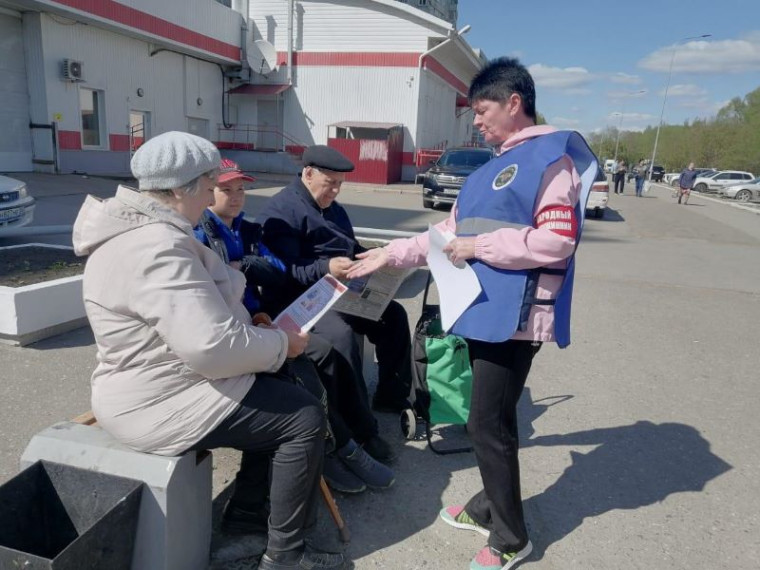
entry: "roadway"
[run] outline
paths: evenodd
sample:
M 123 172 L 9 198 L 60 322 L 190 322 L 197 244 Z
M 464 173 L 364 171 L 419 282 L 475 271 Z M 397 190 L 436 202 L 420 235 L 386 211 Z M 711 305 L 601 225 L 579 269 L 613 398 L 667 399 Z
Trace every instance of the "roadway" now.
M 572 345 L 565 351 L 546 345 L 537 356 L 521 406 L 522 482 L 534 553 L 521 568 L 543 570 L 566 568 L 684 570 L 717 564 L 739 570 L 760 568 L 760 421 L 755 407 L 758 400 L 758 322 L 760 314 L 760 220 L 757 214 L 693 196 L 688 206 L 677 205 L 666 187 L 656 187 L 642 198 L 635 198 L 630 184 L 623 196 L 612 195 L 605 219 L 588 219 L 578 257 Z M 394 416 L 381 415 L 381 426 L 399 451 L 396 486 L 387 491 L 337 499 L 354 537 L 348 551 L 357 569 L 464 569 L 483 542 L 480 535 L 453 530 L 435 519 L 441 506 L 465 501 L 479 483 L 473 455 L 436 456 L 422 442 L 403 443 Z M 94 364 L 95 348 L 87 328 L 23 348 L 0 347 L 3 375 L 0 385 L 0 433 L 6 442 L 0 455 L 0 482 L 14 474 L 21 451 L 34 432 L 88 408 L 88 375 Z M 412 185 L 384 189 L 351 185 L 340 195 L 356 225 L 419 231 L 448 213 L 422 209 L 420 194 Z M 71 223 L 84 187 L 108 195 L 115 183 L 62 177 L 56 184 L 73 183 L 50 196 L 50 211 L 40 196 L 40 223 Z M 216 513 L 234 473 L 235 453 L 215 452 Z M 418 317 L 421 274 L 416 274 L 400 293 L 413 321 Z M 262 182 L 249 195 L 248 212 L 254 212 L 277 185 Z M 323 519 L 319 529 L 322 542 L 329 545 L 335 534 Z M 443 429 L 443 436 L 460 439 L 459 429 Z M 215 535 L 215 553 L 230 544 Z M 243 568 L 219 563 L 214 568 Z

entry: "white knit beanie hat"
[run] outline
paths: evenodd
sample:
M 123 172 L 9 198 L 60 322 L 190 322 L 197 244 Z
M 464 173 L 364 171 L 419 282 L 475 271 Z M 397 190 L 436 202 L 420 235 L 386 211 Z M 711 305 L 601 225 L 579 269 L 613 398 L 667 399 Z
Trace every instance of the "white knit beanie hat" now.
M 150 139 L 139 148 L 131 160 L 131 172 L 137 180 L 141 191 L 152 190 L 164 190 L 178 188 L 200 176 L 219 167 L 221 157 L 215 145 L 206 139 L 184 132 L 170 131 Z

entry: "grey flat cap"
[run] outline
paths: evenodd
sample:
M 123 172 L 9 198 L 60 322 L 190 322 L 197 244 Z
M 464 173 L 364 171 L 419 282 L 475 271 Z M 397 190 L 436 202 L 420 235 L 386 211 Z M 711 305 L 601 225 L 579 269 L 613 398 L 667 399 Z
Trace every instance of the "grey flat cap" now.
M 315 145 L 306 149 L 303 155 L 303 167 L 310 166 L 336 172 L 350 172 L 354 170 L 355 166 L 350 160 L 337 150 L 324 145 Z

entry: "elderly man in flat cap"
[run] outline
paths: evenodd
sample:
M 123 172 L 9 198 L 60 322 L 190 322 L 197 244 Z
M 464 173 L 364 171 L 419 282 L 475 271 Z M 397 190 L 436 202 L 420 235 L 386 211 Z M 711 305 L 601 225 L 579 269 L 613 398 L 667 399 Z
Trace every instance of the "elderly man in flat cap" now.
M 347 172 L 354 170 L 354 164 L 338 151 L 318 144 L 307 149 L 303 157 L 304 165 L 300 175 L 271 199 L 258 218 L 264 229 L 264 244 L 285 263 L 293 276 L 305 289 L 327 274 L 344 280 L 356 254 L 366 250 L 356 240 L 351 222 L 345 210 L 336 200 Z M 371 415 L 362 369 L 362 349 L 357 342 L 355 332 L 364 335 L 375 345 L 378 362 L 378 386 L 371 406 L 376 411 L 398 413 L 407 407 L 411 384 L 411 343 L 407 315 L 402 306 L 394 301 L 388 307 L 378 322 L 330 311 L 319 322 L 313 331 L 331 340 L 337 351 L 351 363 L 358 381 L 362 383 L 361 391 L 363 398 L 361 411 Z M 386 450 L 376 448 L 386 443 L 377 436 L 362 443 L 369 454 L 377 458 L 387 456 Z M 293 300 L 276 291 L 264 291 L 264 295 L 282 308 Z

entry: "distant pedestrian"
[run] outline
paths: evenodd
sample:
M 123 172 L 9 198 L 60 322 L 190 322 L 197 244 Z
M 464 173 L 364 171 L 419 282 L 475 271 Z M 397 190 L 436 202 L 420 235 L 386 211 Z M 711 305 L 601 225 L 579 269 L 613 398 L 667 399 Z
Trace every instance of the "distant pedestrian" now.
M 683 170 L 679 178 L 679 182 L 678 203 L 681 204 L 683 198 L 683 204 L 686 205 L 687 203 L 697 175 L 697 173 L 694 168 L 694 164 L 692 161 L 685 170 Z
M 613 178 L 614 184 L 614 192 L 617 194 L 623 194 L 624 190 L 625 178 L 627 170 L 627 166 L 625 161 L 621 160 L 617 165 L 614 174 Z
M 638 198 L 642 196 L 643 189 L 647 174 L 647 167 L 645 161 L 641 160 L 637 168 L 635 180 L 635 194 Z

